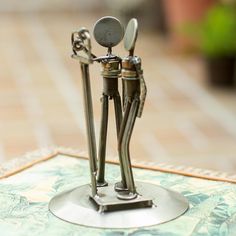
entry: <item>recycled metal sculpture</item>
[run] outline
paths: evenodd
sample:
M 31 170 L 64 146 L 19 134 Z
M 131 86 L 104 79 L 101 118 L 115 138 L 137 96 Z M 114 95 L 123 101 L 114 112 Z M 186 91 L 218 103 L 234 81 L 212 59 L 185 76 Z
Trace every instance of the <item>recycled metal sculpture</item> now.
M 83 86 L 85 115 L 88 141 L 91 184 L 84 185 L 58 195 L 51 200 L 49 208 L 52 213 L 63 220 L 78 224 L 96 227 L 111 228 L 119 228 L 138 227 L 152 225 L 162 223 L 173 219 L 183 214 L 188 208 L 188 201 L 180 194 L 153 184 L 134 181 L 132 170 L 129 147 L 130 141 L 135 123 L 136 117 L 141 117 L 146 96 L 146 87 L 141 66 L 141 59 L 133 54 L 134 52 L 138 29 L 138 24 L 136 19 L 131 19 L 127 26 L 124 36 L 124 46 L 126 51 L 128 51 L 128 55 L 122 59 L 112 53 L 112 48 L 118 44 L 123 38 L 123 29 L 118 19 L 108 16 L 102 18 L 95 23 L 94 30 L 94 38 L 100 45 L 107 48 L 107 54 L 99 57 L 95 56 L 91 51 L 91 41 L 89 31 L 84 28 L 72 33 L 72 47 L 73 53 L 72 57 L 79 60 L 81 67 Z M 109 114 L 108 110 L 109 100 L 113 100 L 115 110 L 117 137 L 118 152 L 120 164 L 121 176 L 121 180 L 115 184 L 105 180 L 105 167 L 108 118 Z M 93 115 L 92 96 L 90 85 L 89 65 L 96 61 L 102 65 L 101 74 L 103 78 L 103 89 L 101 101 L 102 105 L 100 134 L 99 138 L 98 159 L 96 146 Z M 122 82 L 122 103 L 121 101 L 118 84 L 120 79 Z

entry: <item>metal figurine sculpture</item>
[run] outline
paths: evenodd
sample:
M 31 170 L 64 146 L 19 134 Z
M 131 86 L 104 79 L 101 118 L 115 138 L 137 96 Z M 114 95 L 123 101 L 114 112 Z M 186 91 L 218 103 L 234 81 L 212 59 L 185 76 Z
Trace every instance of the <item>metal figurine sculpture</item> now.
M 117 56 L 112 54 L 112 47 L 116 46 L 123 38 L 123 29 L 119 21 L 113 17 L 108 16 L 102 18 L 95 23 L 94 30 L 94 38 L 100 45 L 107 48 L 107 54 L 104 56 L 96 57 L 91 51 L 91 43 L 89 31 L 84 28 L 78 31 L 72 33 L 72 47 L 73 53 L 72 57 L 79 60 L 81 67 L 83 87 L 86 124 L 89 153 L 89 157 L 91 184 L 84 185 L 57 195 L 50 201 L 49 208 L 54 215 L 62 219 L 73 223 L 96 227 L 119 228 L 139 227 L 157 224 L 169 221 L 183 214 L 188 208 L 188 201 L 180 194 L 153 184 L 134 181 L 131 164 L 129 148 L 130 141 L 135 123 L 136 117 L 141 117 L 146 96 L 146 87 L 141 66 L 141 59 L 133 54 L 137 37 L 138 27 L 137 19 L 131 19 L 127 26 L 124 37 L 124 48 L 130 53 L 122 59 Z M 105 166 L 109 99 L 113 100 L 115 109 L 117 136 L 118 151 L 121 173 L 121 181 L 117 183 L 110 183 L 105 181 Z M 94 62 L 99 62 L 102 66 L 103 87 L 102 100 L 101 125 L 99 141 L 98 160 L 95 139 L 91 87 L 90 89 L 89 65 Z M 123 90 L 122 93 L 123 102 L 121 100 L 118 88 L 119 77 L 121 77 Z

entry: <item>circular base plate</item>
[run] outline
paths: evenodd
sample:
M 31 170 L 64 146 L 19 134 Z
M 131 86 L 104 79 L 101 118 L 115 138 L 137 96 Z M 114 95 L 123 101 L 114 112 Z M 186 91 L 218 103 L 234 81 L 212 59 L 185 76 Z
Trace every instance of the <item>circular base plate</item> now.
M 49 204 L 49 209 L 54 215 L 63 220 L 80 225 L 101 228 L 128 228 L 150 226 L 166 222 L 175 219 L 184 213 L 189 207 L 187 199 L 178 193 L 153 184 L 140 182 L 136 182 L 137 193 L 147 198 L 151 198 L 153 200 L 154 206 L 150 208 L 145 208 L 133 209 L 118 211 L 101 213 L 97 211 L 89 197 L 91 190 L 90 185 L 84 185 L 60 194 L 54 197 Z

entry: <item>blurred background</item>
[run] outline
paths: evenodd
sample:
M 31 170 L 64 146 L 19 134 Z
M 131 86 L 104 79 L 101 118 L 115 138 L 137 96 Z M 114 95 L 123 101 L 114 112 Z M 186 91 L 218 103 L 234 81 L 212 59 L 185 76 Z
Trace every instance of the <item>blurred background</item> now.
M 148 88 L 148 95 L 143 117 L 137 120 L 131 143 L 131 158 L 142 163 L 151 162 L 198 167 L 232 172 L 236 170 L 236 90 L 235 86 L 236 26 L 236 1 L 196 0 L 111 0 L 73 0 L 69 1 L 57 0 L 23 0 L 0 0 L 0 142 L 0 158 L 2 162 L 36 149 L 61 146 L 87 152 L 80 67 L 78 61 L 70 59 L 71 51 L 70 35 L 72 31 L 84 26 L 92 32 L 93 26 L 97 19 L 105 15 L 112 15 L 120 19 L 125 27 L 130 18 L 135 17 L 139 20 L 139 34 L 135 54 L 142 58 L 144 74 Z M 102 88 L 99 63 L 90 67 L 94 104 L 95 122 L 97 137 L 100 126 L 100 99 Z M 117 159 L 113 108 L 111 105 L 107 153 L 110 159 Z M 92 40 L 93 52 L 97 55 L 105 55 L 107 51 Z M 122 57 L 127 55 L 121 44 L 114 48 L 114 53 Z

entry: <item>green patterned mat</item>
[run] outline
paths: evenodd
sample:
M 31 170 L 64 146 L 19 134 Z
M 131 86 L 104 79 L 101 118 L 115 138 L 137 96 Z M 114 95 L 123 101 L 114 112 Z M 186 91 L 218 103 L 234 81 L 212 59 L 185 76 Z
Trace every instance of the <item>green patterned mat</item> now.
M 190 203 L 190 208 L 186 214 L 170 222 L 156 226 L 138 229 L 118 230 L 89 228 L 68 223 L 62 221 L 53 216 L 48 210 L 48 202 L 54 195 L 63 191 L 90 182 L 89 174 L 88 161 L 82 159 L 70 157 L 61 154 L 49 160 L 36 165 L 24 171 L 10 177 L 0 180 L 0 236 L 20 235 L 25 236 L 42 235 L 46 236 L 79 235 L 83 236 L 100 235 L 109 236 L 113 235 L 117 236 L 132 235 L 159 235 L 174 236 L 179 235 L 183 236 L 192 235 L 236 235 L 236 185 L 230 183 L 211 181 L 189 177 L 142 169 L 134 169 L 135 179 L 154 183 L 171 189 L 180 192 L 187 197 Z M 119 180 L 119 167 L 116 165 L 109 164 L 107 168 L 107 179 L 113 182 Z

